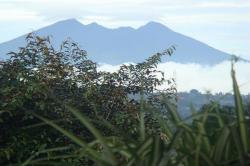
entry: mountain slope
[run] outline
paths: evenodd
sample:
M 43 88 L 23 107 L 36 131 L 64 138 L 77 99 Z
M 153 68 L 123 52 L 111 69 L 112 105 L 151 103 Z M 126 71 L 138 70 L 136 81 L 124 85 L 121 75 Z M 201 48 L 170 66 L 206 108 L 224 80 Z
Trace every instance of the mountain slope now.
M 38 35 L 45 36 L 49 35 L 52 36 L 52 42 L 55 47 L 59 46 L 61 42 L 69 37 L 80 44 L 83 49 L 87 50 L 89 57 L 95 61 L 102 63 L 117 64 L 128 62 L 138 62 L 143 60 L 154 53 L 162 51 L 172 45 L 175 45 L 177 50 L 175 53 L 169 60 L 182 63 L 196 63 L 209 65 L 219 63 L 224 60 L 228 60 L 230 56 L 223 52 L 213 48 L 203 43 L 191 38 L 175 32 L 159 23 L 151 22 L 137 29 L 135 29 L 128 27 L 123 27 L 115 29 L 109 29 L 95 23 L 84 25 L 74 19 L 68 19 L 70 20 L 61 21 L 46 27 L 40 29 L 34 32 Z M 1 44 L 0 45 L 0 57 L 3 59 L 7 57 L 6 52 L 12 51 L 21 46 L 25 46 L 25 35 Z

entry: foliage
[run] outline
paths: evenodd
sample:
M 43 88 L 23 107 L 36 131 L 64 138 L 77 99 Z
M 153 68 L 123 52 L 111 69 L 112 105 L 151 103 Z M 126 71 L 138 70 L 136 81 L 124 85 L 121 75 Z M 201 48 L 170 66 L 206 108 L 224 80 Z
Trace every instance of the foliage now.
M 156 87 L 164 82 L 163 73 L 156 70 L 157 64 L 161 61 L 161 56 L 165 55 L 172 54 L 174 47 L 169 49 L 162 53 L 158 53 L 142 63 L 134 65 L 123 65 L 118 71 L 113 73 L 97 71 L 97 64 L 88 59 L 86 51 L 79 48 L 77 44 L 70 40 L 63 42 L 58 52 L 50 43 L 50 39 L 38 37 L 33 34 L 29 34 L 26 39 L 28 44 L 24 47 L 21 47 L 18 52 L 14 52 L 8 53 L 12 58 L 2 64 L 0 70 L 0 101 L 1 139 L 0 165 L 11 163 L 20 163 L 31 156 L 38 156 L 43 157 L 47 155 L 51 156 L 61 154 L 58 150 L 46 152 L 46 149 L 75 145 L 72 141 L 65 136 L 55 132 L 52 128 L 46 125 L 29 113 L 31 111 L 43 116 L 51 118 L 54 122 L 59 124 L 79 137 L 83 137 L 86 142 L 92 141 L 94 137 L 88 130 L 77 121 L 65 107 L 63 103 L 68 103 L 80 110 L 86 116 L 91 119 L 91 122 L 106 136 L 118 136 L 122 135 L 121 131 L 127 130 L 129 136 L 134 137 L 137 130 L 138 116 L 138 111 L 140 107 L 139 101 L 133 97 L 138 95 L 142 91 L 149 95 L 158 91 Z M 149 122 L 153 122 L 148 114 L 146 116 Z M 176 89 L 167 89 L 174 94 Z M 157 74 L 162 74 L 162 77 L 158 79 Z M 107 121 L 116 127 L 110 127 Z M 154 131 L 150 125 L 150 132 Z M 44 152 L 38 155 L 38 151 Z M 132 94 L 132 98 L 127 95 Z
M 12 58 L 3 64 L 0 70 L 1 95 L 0 114 L 1 124 L 0 165 L 115 165 L 192 165 L 250 165 L 249 148 L 249 119 L 248 108 L 244 108 L 235 76 L 235 72 L 232 65 L 232 76 L 235 101 L 235 107 L 221 107 L 216 103 L 205 105 L 200 112 L 193 112 L 192 116 L 184 119 L 179 115 L 176 104 L 176 90 L 173 80 L 167 80 L 170 86 L 162 92 L 156 88 L 164 82 L 164 74 L 157 70 L 157 66 L 163 55 L 172 55 L 174 46 L 162 53 L 157 53 L 142 63 L 121 66 L 117 73 L 98 72 L 96 64 L 87 58 L 85 51 L 80 49 L 74 42 L 65 41 L 58 52 L 50 44 L 49 39 L 40 38 L 30 34 L 27 38 L 27 46 L 20 49 L 18 53 L 11 53 Z

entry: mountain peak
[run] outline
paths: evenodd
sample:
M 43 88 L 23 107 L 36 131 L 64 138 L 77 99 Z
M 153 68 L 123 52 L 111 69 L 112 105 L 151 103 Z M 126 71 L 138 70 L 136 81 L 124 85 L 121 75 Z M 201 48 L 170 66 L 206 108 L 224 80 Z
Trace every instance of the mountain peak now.
M 60 24 L 73 25 L 82 25 L 80 26 L 84 25 L 76 19 L 74 18 L 69 18 L 71 19 L 62 20 L 55 23 L 56 24 Z
M 149 21 L 145 26 L 164 26 L 164 25 L 158 22 L 153 21 Z
M 161 29 L 162 30 L 168 30 L 173 31 L 166 26 L 158 22 L 152 21 L 151 21 L 146 24 L 138 28 L 140 29 L 144 29 L 157 30 Z
M 99 24 L 95 22 L 93 22 L 91 23 L 86 25 L 86 27 L 90 28 L 91 29 L 108 29 L 108 28 Z
M 93 22 L 91 23 L 86 25 L 86 26 L 95 27 L 100 27 L 102 25 L 97 24 L 99 23 Z
M 76 19 L 74 18 L 70 18 L 62 21 L 69 22 L 80 22 Z
M 99 24 L 95 22 L 93 22 L 87 25 L 99 26 Z

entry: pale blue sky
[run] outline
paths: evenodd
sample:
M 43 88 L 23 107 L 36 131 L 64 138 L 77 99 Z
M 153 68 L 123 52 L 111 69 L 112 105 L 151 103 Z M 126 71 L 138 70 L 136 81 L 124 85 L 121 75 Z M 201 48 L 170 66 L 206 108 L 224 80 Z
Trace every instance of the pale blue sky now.
M 134 27 L 138 27 L 150 21 L 157 21 L 180 33 L 190 36 L 223 51 L 236 54 L 245 58 L 250 59 L 250 0 L 0 0 L 0 42 L 6 41 L 28 32 L 32 31 L 60 20 L 71 18 L 76 18 L 84 24 L 95 22 L 108 27 L 130 26 Z

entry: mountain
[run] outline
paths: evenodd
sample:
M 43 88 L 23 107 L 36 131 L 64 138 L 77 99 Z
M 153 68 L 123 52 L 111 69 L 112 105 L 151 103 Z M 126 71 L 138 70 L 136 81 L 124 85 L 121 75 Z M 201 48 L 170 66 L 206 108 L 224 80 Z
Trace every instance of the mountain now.
M 154 53 L 163 51 L 172 45 L 175 45 L 177 49 L 172 57 L 166 59 L 169 61 L 173 61 L 183 63 L 196 63 L 208 65 L 212 65 L 230 59 L 230 55 L 226 53 L 222 52 L 194 39 L 178 33 L 159 23 L 155 22 L 150 22 L 136 29 L 129 27 L 122 27 L 114 29 L 110 29 L 94 23 L 84 25 L 74 19 L 70 19 L 68 20 L 64 20 L 40 29 L 34 32 L 40 36 L 52 36 L 52 40 L 53 46 L 58 47 L 58 49 L 62 41 L 70 37 L 70 38 L 79 43 L 81 47 L 87 51 L 90 59 L 100 63 L 117 64 L 128 62 L 140 62 Z M 21 46 L 25 46 L 25 35 L 17 38 L 0 44 L 0 56 L 3 60 L 7 58 L 6 52 L 17 50 L 16 49 Z

